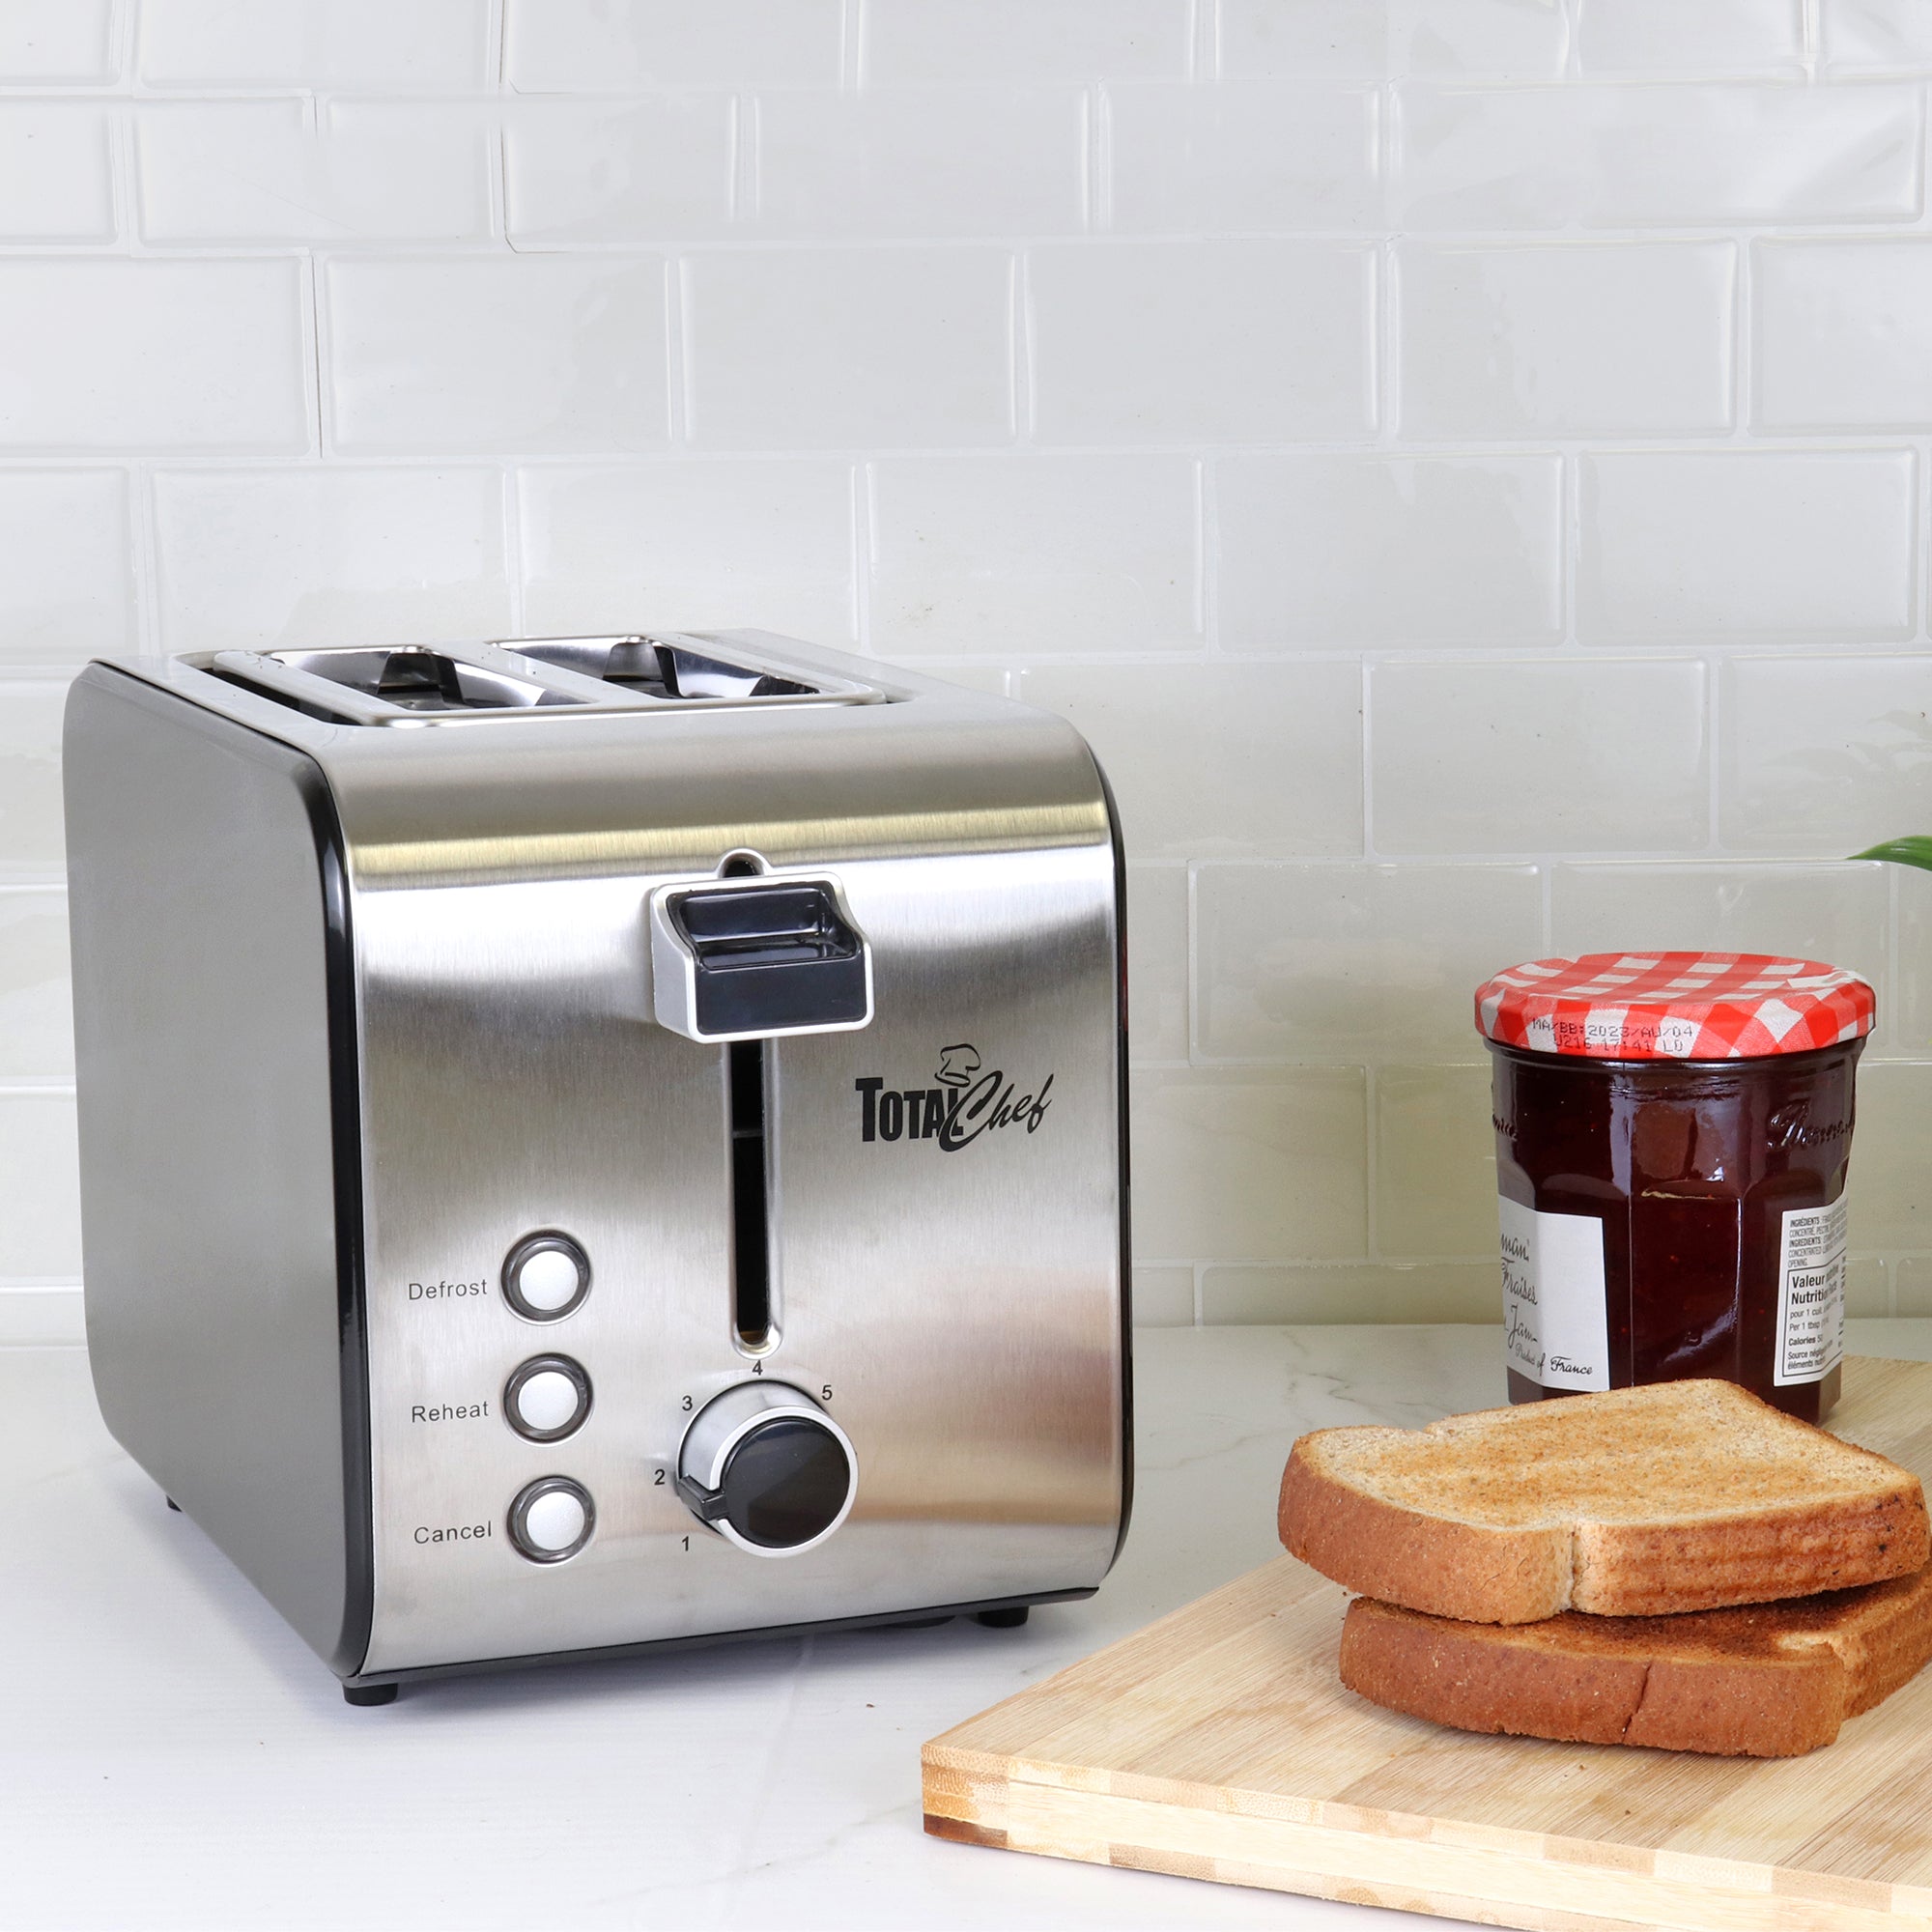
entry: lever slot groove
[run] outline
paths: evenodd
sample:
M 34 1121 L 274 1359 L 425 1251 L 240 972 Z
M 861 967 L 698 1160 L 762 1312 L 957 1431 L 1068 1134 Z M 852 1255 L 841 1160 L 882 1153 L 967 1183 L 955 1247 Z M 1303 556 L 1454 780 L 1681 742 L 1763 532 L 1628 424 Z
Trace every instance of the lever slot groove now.
M 769 1094 L 768 1041 L 761 1038 L 735 1041 L 724 1048 L 727 1084 L 733 1221 L 732 1267 L 734 1334 L 738 1348 L 751 1355 L 767 1353 L 778 1342 L 771 1261 L 767 1124 Z

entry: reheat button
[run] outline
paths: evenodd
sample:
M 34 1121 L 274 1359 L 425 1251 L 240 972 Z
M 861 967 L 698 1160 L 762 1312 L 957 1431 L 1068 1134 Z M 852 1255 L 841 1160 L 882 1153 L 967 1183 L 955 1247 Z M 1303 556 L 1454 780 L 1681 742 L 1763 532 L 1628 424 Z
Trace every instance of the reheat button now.
M 555 1476 L 539 1479 L 520 1492 L 509 1509 L 509 1536 L 522 1556 L 538 1563 L 557 1563 L 579 1552 L 589 1541 L 595 1522 L 595 1511 L 588 1492 L 571 1479 Z
M 582 1249 L 566 1235 L 540 1232 L 519 1241 L 506 1258 L 502 1269 L 503 1295 L 514 1311 L 528 1321 L 547 1321 L 558 1320 L 574 1311 L 587 1294 L 591 1280 L 590 1264 Z
M 513 1372 L 504 1387 L 503 1411 L 512 1428 L 530 1441 L 554 1442 L 576 1433 L 588 1414 L 592 1394 L 587 1375 L 579 1363 L 562 1355 L 543 1355 L 526 1361 Z

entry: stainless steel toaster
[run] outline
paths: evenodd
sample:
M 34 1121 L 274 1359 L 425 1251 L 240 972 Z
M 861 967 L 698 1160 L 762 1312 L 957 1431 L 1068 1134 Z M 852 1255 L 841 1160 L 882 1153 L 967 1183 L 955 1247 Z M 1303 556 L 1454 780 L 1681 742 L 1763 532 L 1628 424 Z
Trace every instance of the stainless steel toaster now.
M 1130 1487 L 1121 839 L 1104 780 L 1081 738 L 1057 717 L 917 675 L 746 631 L 407 647 L 233 651 L 91 664 L 71 690 L 65 745 L 89 1349 L 99 1404 L 113 1435 L 337 1672 L 352 1702 L 382 1703 L 415 1677 L 726 1635 L 973 1612 L 993 1623 L 1097 1587 L 1124 1534 Z

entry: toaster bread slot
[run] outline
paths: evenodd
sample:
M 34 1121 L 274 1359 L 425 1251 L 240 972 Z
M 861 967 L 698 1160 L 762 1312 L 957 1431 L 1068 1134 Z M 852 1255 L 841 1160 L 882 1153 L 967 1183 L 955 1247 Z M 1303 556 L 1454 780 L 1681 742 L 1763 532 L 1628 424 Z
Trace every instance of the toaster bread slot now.
M 653 950 L 659 1022 L 696 1040 L 726 1040 L 865 1026 L 871 1016 L 869 948 L 847 916 L 830 881 L 769 879 L 754 885 L 675 890 L 662 894 L 653 908 Z
M 769 1175 L 766 1120 L 767 1098 L 767 1044 L 761 1039 L 737 1041 L 724 1048 L 728 1088 L 733 1219 L 733 1327 L 738 1346 L 750 1354 L 766 1352 L 777 1341 L 770 1251 Z
M 276 662 L 414 712 L 509 709 L 574 701 L 551 687 L 470 663 L 440 651 L 416 647 L 398 649 L 342 649 L 272 654 Z
M 586 695 L 568 674 L 523 661 L 492 645 L 459 649 L 334 647 L 259 653 L 239 651 L 217 653 L 209 667 L 218 678 L 244 685 L 310 716 L 326 720 L 370 724 L 586 705 Z M 589 698 L 603 695 L 592 685 Z
M 773 700 L 833 702 L 867 701 L 881 695 L 851 680 L 823 674 L 811 680 L 783 665 L 719 657 L 703 640 L 675 637 L 634 635 L 519 641 L 516 651 L 532 661 L 613 687 L 627 695 L 665 704 L 739 704 Z

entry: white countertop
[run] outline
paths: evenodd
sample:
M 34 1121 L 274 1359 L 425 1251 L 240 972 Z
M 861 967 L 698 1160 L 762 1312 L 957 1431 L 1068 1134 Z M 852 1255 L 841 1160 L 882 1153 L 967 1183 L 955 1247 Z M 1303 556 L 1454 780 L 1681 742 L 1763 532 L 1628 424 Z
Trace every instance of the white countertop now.
M 1406 1927 L 1406 1916 L 945 1843 L 922 1833 L 918 1752 L 925 1738 L 1278 1553 L 1272 1518 L 1278 1475 L 1293 1436 L 1308 1427 L 1361 1420 L 1417 1421 L 1503 1399 L 1497 1328 L 1309 1327 L 1145 1331 L 1137 1339 L 1139 1474 L 1133 1528 L 1121 1562 L 1094 1600 L 1037 1609 L 1025 1630 L 989 1631 L 973 1624 L 785 1640 L 420 1685 L 381 1710 L 348 1709 L 333 1678 L 104 1434 L 79 1349 L 0 1349 L 0 1420 L 12 1480 L 1 1502 L 0 1626 L 12 1663 L 0 1762 L 6 1921 L 39 1927 Z M 1932 1360 L 1932 1320 L 1851 1322 L 1854 1350 Z

